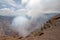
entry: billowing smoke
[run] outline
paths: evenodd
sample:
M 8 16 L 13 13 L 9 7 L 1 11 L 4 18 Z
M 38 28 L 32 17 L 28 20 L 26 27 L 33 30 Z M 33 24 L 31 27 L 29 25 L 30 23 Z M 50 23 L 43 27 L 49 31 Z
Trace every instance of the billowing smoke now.
M 43 13 L 45 14 L 41 14 L 34 17 L 26 15 L 20 16 L 15 17 L 13 20 L 11 26 L 12 24 L 12 29 L 20 34 L 18 35 L 21 36 L 25 37 L 29 35 L 29 34 L 37 29 L 39 29 L 43 28 L 44 24 L 45 23 L 54 16 L 58 14 L 47 14 Z
M 33 1 L 31 0 L 30 2 L 29 1 L 27 5 L 28 8 L 31 8 L 31 10 L 28 11 L 28 12 L 26 12 L 26 14 L 23 15 L 23 14 L 19 16 L 17 16 L 13 20 L 11 25 L 13 26 L 11 27 L 14 31 L 18 32 L 20 36 L 23 36 L 24 37 L 28 36 L 31 32 L 35 31 L 36 29 L 42 28 L 45 22 L 46 23 L 46 21 L 47 21 L 52 18 L 53 16 L 57 15 L 57 12 L 56 11 L 60 11 L 60 7 L 59 6 L 60 6 L 60 4 L 59 4 L 60 0 L 40 0 L 40 3 L 39 0 L 38 1 L 36 0 Z M 55 12 L 56 12 L 56 15 Z M 33 2 L 31 3 L 31 2 Z M 52 13 L 52 12 L 54 12 Z M 26 2 L 27 2 L 27 1 Z M 53 13 L 54 13 L 54 14 Z

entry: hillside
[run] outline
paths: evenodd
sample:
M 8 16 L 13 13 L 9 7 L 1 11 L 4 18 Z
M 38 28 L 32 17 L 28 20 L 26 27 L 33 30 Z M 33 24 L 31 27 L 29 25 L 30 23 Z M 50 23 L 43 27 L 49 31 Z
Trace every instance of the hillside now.
M 46 23 L 44 26 L 43 30 L 42 28 L 43 32 L 39 31 L 41 30 L 37 30 L 29 35 L 28 37 L 24 38 L 22 38 L 18 37 L 18 33 L 15 32 L 10 29 L 9 29 L 11 22 L 13 18 L 13 17 L 0 16 L 0 40 L 60 40 L 60 15 L 58 15 L 52 18 L 52 19 L 47 22 Z

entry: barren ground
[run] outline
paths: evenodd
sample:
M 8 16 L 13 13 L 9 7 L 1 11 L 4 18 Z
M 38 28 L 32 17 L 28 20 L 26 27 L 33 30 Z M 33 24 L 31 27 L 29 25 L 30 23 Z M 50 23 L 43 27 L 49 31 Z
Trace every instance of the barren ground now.
M 32 34 L 25 38 L 21 38 L 16 35 L 18 34 L 14 32 L 7 27 L 11 26 L 9 25 L 11 22 L 10 18 L 8 17 L 1 17 L 0 20 L 0 40 L 60 40 L 60 15 L 58 15 L 54 17 L 45 24 L 43 30 L 42 28 L 43 32 L 41 32 L 38 30 L 32 33 Z

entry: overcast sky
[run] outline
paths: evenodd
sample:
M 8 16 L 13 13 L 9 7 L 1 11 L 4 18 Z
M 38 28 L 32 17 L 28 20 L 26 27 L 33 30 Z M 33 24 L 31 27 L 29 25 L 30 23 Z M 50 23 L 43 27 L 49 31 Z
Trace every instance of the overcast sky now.
M 0 0 L 0 15 L 13 16 L 23 15 L 27 14 L 30 15 L 34 15 L 38 13 L 51 12 L 55 11 L 53 12 L 60 11 L 60 0 Z

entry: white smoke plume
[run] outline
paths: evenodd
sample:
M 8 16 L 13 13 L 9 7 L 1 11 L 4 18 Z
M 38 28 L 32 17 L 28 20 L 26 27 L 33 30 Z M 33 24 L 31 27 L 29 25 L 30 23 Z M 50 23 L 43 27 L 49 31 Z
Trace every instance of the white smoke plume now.
M 11 26 L 13 27 L 11 27 L 14 31 L 18 32 L 20 36 L 26 37 L 27 36 L 32 32 L 39 28 L 43 27 L 44 23 L 46 23 L 46 21 L 47 21 L 53 17 L 54 16 L 58 14 L 60 10 L 60 3 L 59 5 L 60 0 L 32 0 L 34 1 L 30 0 L 26 6 L 27 7 L 32 9 L 27 12 L 26 13 L 26 14 L 23 13 L 22 15 L 22 12 L 20 16 L 16 16 L 13 20 Z M 26 1 L 25 3 L 22 4 L 25 4 L 27 1 L 27 0 Z M 40 2 L 39 3 L 39 1 L 40 1 Z M 32 3 L 31 4 L 31 2 L 32 2 Z M 57 12 L 58 12 L 58 13 L 57 14 Z M 53 15 L 53 13 L 54 13 L 54 14 Z M 55 13 L 56 13 L 56 14 L 55 15 Z M 24 14 L 24 15 L 23 16 L 23 14 Z
M 30 16 L 25 15 L 27 16 L 18 16 L 13 19 L 12 24 L 12 29 L 20 34 L 18 35 L 21 36 L 25 37 L 29 35 L 29 34 L 37 29 L 39 29 L 43 28 L 44 24 L 45 23 L 54 16 L 58 14 L 47 14 L 43 13 L 45 14 L 41 14 L 34 17 Z

